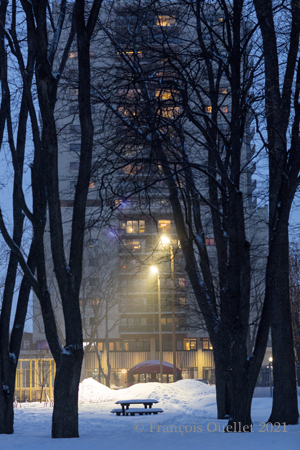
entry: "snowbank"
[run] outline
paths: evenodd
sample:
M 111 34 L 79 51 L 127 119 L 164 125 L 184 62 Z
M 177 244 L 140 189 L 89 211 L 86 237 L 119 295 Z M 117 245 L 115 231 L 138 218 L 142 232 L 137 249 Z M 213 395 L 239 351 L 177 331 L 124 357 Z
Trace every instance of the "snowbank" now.
M 89 378 L 84 380 L 79 386 L 79 402 L 103 402 L 112 401 L 116 400 L 116 395 L 114 394 L 118 391 L 114 391 L 93 379 Z
M 215 394 L 215 387 L 207 385 L 195 380 L 181 380 L 174 383 L 166 384 L 162 384 L 154 382 L 144 383 L 140 383 L 127 388 L 114 391 L 110 389 L 91 378 L 87 378 L 81 383 L 79 389 L 79 402 L 91 402 L 95 403 L 100 402 L 114 401 L 127 399 L 150 398 L 154 398 L 159 401 L 160 407 L 164 407 L 173 409 L 176 405 L 180 405 L 180 409 L 190 409 L 190 403 L 201 402 L 203 397 L 211 394 Z

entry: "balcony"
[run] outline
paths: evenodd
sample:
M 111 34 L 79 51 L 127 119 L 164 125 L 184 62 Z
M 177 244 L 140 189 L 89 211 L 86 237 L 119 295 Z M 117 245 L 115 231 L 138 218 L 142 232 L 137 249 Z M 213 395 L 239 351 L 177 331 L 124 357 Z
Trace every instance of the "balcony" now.
M 157 333 L 159 332 L 159 328 L 158 324 L 148 324 L 144 325 L 119 325 L 119 332 L 122 333 Z M 168 324 L 163 324 L 162 327 L 162 333 L 166 332 L 171 333 L 172 331 L 172 323 Z M 176 327 L 176 332 L 182 332 L 186 325 L 183 323 L 178 324 L 177 322 Z

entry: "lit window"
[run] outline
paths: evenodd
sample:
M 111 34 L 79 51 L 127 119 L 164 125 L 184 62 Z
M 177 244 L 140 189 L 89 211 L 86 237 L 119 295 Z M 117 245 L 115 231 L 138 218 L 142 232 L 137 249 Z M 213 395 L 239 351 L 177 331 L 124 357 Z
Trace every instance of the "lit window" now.
M 127 221 L 126 228 L 126 233 L 138 233 L 138 221 Z
M 163 100 L 168 100 L 173 99 L 172 91 L 170 90 L 156 90 L 155 95 L 157 99 L 158 97 Z
M 184 339 L 183 342 L 183 350 L 191 351 L 196 350 L 197 350 L 197 343 L 196 339 Z
M 144 233 L 145 231 L 145 222 L 144 220 L 140 220 L 139 223 L 139 233 Z
M 222 94 L 227 94 L 228 92 L 228 91 L 227 87 L 220 87 L 219 89 L 219 93 Z
M 98 351 L 103 351 L 103 342 L 99 342 L 98 345 Z
M 94 189 L 95 187 L 95 182 L 92 180 L 90 180 L 89 185 L 89 189 Z
M 158 220 L 158 227 L 159 231 L 164 232 L 166 232 L 170 230 L 171 226 L 171 220 Z
M 109 342 L 109 351 L 115 351 L 115 342 Z
M 126 55 L 129 59 L 133 61 L 135 56 L 138 56 L 138 58 L 142 58 L 142 51 L 123 51 L 122 53 L 118 52 L 119 56 L 124 55 Z
M 78 52 L 71 52 L 70 51 L 69 56 L 70 59 L 74 59 L 78 58 Z
M 211 246 L 215 245 L 214 239 L 212 238 L 208 238 L 206 239 L 205 240 L 206 246 Z
M 136 175 L 142 169 L 142 165 L 137 164 L 131 165 L 130 164 L 125 166 L 124 165 L 123 169 L 122 169 L 125 174 L 132 176 Z
M 176 19 L 174 16 L 164 15 L 159 15 L 157 18 L 157 20 L 156 25 L 163 26 L 169 26 L 176 25 Z
M 137 240 L 125 239 L 127 240 L 123 240 L 123 244 L 128 251 L 133 252 L 143 252 L 145 248 L 145 240 Z
M 166 318 L 161 318 L 161 324 L 164 325 L 167 323 Z
M 160 113 L 162 117 L 166 118 L 173 119 L 180 114 L 180 107 L 167 107 L 159 110 Z
M 213 113 L 212 112 L 212 106 L 206 106 L 205 108 L 205 112 L 209 114 Z
M 202 344 L 202 349 L 205 350 L 213 350 L 212 344 L 211 343 L 209 339 L 204 338 Z
M 128 221 L 126 222 L 126 226 L 124 227 L 126 231 L 126 233 L 144 233 L 145 231 L 145 222 L 144 220 L 142 221 Z

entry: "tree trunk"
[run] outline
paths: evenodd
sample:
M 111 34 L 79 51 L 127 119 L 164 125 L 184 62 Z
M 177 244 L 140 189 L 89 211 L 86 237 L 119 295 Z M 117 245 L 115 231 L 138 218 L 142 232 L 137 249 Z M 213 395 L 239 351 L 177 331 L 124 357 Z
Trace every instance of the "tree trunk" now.
M 13 426 L 14 422 L 14 411 L 13 407 L 14 387 L 15 377 L 14 373 L 11 373 L 11 380 L 12 380 L 9 384 L 5 384 L 1 375 L 0 380 L 1 386 L 2 388 L 0 394 L 0 434 L 14 434 L 14 428 Z
M 54 396 L 55 400 L 52 421 L 52 438 L 66 438 L 79 437 L 78 422 L 78 390 L 79 386 L 81 369 L 83 358 L 83 349 L 65 348 L 61 357 L 61 363 L 55 377 Z
M 215 367 L 216 389 L 217 411 L 217 419 L 228 419 L 230 416 L 230 403 L 229 394 L 228 377 L 226 374 L 226 370 L 223 366 L 221 362 L 215 356 Z
M 271 315 L 272 350 L 273 352 L 273 368 L 274 384 L 272 412 L 268 422 L 274 423 L 276 422 L 290 424 L 297 424 L 299 417 L 297 401 L 297 394 L 294 351 L 289 291 L 289 260 L 288 229 L 287 225 L 279 227 L 279 231 L 280 235 L 274 239 L 275 250 L 271 253 L 274 260 L 271 266 L 270 276 L 268 281 L 270 285 L 272 310 Z

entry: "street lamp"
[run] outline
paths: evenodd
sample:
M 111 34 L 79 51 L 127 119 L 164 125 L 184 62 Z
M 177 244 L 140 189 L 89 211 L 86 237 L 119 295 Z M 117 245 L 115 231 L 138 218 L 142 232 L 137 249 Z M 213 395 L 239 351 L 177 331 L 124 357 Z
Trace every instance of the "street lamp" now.
M 269 357 L 269 371 L 270 387 L 270 397 L 274 396 L 273 395 L 272 390 L 272 364 L 273 358 L 271 357 Z
M 170 241 L 169 237 L 164 235 L 165 236 L 162 236 L 160 241 L 163 247 L 164 246 L 169 246 L 170 254 L 171 276 L 171 284 L 172 306 L 172 340 L 173 360 L 173 382 L 175 382 L 177 378 L 176 373 L 176 334 L 175 311 L 175 295 L 174 272 L 174 257 L 173 248 Z
M 158 317 L 159 323 L 159 347 L 160 367 L 160 380 L 162 384 L 163 378 L 163 366 L 162 362 L 163 362 L 162 341 L 161 319 L 161 298 L 160 281 L 160 277 L 158 268 L 155 266 L 151 266 L 150 269 L 153 274 L 157 274 L 158 297 L 158 307 L 159 319 Z

